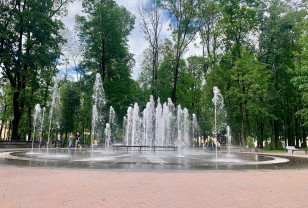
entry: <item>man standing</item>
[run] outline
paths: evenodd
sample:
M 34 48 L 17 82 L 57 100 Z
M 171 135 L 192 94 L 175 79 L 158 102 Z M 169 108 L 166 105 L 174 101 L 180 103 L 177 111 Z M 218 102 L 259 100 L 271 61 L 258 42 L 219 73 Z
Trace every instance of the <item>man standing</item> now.
M 62 136 L 60 132 L 58 132 L 57 137 L 57 147 L 60 148 L 61 146 L 61 138 Z

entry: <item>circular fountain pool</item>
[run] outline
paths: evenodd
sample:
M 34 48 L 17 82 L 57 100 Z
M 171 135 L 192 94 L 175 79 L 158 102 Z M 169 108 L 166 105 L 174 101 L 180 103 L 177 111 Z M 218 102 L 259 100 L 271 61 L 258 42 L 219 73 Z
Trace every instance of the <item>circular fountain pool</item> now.
M 281 169 L 308 168 L 308 160 L 301 158 L 282 157 L 244 153 L 229 154 L 225 153 L 219 153 L 216 160 L 215 153 L 198 150 L 185 150 L 180 154 L 177 152 L 158 152 L 154 153 L 146 152 L 142 153 L 136 152 L 117 152 L 98 150 L 92 152 L 85 149 L 49 149 L 49 151 L 18 151 L 4 152 L 0 153 L 0 164 L 21 166 L 42 167 L 65 168 L 97 169 L 120 170 L 149 171 L 177 171 L 224 170 L 244 170 L 267 169 Z

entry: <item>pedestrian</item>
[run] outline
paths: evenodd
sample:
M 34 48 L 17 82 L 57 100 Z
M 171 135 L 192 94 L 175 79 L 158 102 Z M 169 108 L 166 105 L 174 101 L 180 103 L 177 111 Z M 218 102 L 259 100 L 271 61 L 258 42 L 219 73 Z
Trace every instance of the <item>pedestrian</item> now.
M 61 139 L 62 136 L 60 132 L 58 132 L 57 137 L 57 147 L 60 148 L 61 147 L 61 143 L 62 137 Z
M 40 147 L 44 147 L 44 141 L 42 135 L 39 139 L 40 143 Z
M 77 149 L 78 145 L 80 149 L 81 147 L 81 137 L 78 131 L 76 134 L 76 144 L 75 146 Z
M 210 142 L 210 149 L 212 152 L 215 148 L 214 141 L 212 139 Z
M 216 146 L 217 144 L 217 150 L 219 151 L 221 146 L 219 141 L 217 140 Z
M 95 138 L 93 142 L 93 148 L 97 148 L 97 139 Z
M 72 131 L 69 136 L 69 143 L 68 148 L 71 148 L 72 146 L 73 141 L 74 137 Z

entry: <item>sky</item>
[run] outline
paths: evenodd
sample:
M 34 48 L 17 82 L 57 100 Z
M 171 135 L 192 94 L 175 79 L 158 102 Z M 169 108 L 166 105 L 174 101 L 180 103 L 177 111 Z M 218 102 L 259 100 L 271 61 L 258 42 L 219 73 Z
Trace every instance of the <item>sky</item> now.
M 128 38 L 129 42 L 128 43 L 130 50 L 130 52 L 134 54 L 134 58 L 136 63 L 133 69 L 132 78 L 136 80 L 138 76 L 141 71 L 141 65 L 143 58 L 142 53 L 149 45 L 145 39 L 140 27 L 140 22 L 138 14 L 138 4 L 147 0 L 115 0 L 118 4 L 123 6 L 129 11 L 136 16 L 135 26 Z M 76 0 L 67 7 L 69 13 L 62 19 L 65 25 L 72 31 L 74 31 L 75 17 L 77 14 L 82 15 L 81 9 L 82 10 L 81 0 Z M 190 44 L 188 52 L 184 55 L 187 57 L 191 55 L 201 55 L 201 49 L 195 47 L 193 43 Z M 170 32 L 168 28 L 169 23 L 164 21 L 163 26 L 161 33 L 161 37 L 170 37 Z

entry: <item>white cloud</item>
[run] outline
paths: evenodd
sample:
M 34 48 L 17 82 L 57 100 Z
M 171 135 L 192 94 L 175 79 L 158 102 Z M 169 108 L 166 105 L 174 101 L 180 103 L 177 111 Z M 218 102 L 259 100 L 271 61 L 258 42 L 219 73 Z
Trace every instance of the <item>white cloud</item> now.
M 143 57 L 142 53 L 149 45 L 145 39 L 140 27 L 140 20 L 138 14 L 138 7 L 139 3 L 145 0 L 115 0 L 118 4 L 123 6 L 129 11 L 136 16 L 135 26 L 128 38 L 128 43 L 130 51 L 134 56 L 136 63 L 133 69 L 132 78 L 136 80 L 138 76 L 141 71 L 141 65 Z M 81 1 L 75 1 L 68 6 L 68 15 L 62 19 L 65 25 L 72 31 L 74 31 L 75 21 L 76 14 L 83 15 L 82 10 L 82 5 Z M 161 32 L 161 39 L 170 38 L 171 32 L 169 29 L 169 22 L 164 18 L 163 26 Z M 188 52 L 184 55 L 187 57 L 191 55 L 201 55 L 201 49 L 195 47 L 193 43 L 190 43 Z
M 76 0 L 74 1 L 68 5 L 67 9 L 68 11 L 67 16 L 63 17 L 62 20 L 67 28 L 72 31 L 74 30 L 75 22 L 75 17 L 77 14 L 82 15 L 82 1 L 76 1 Z

